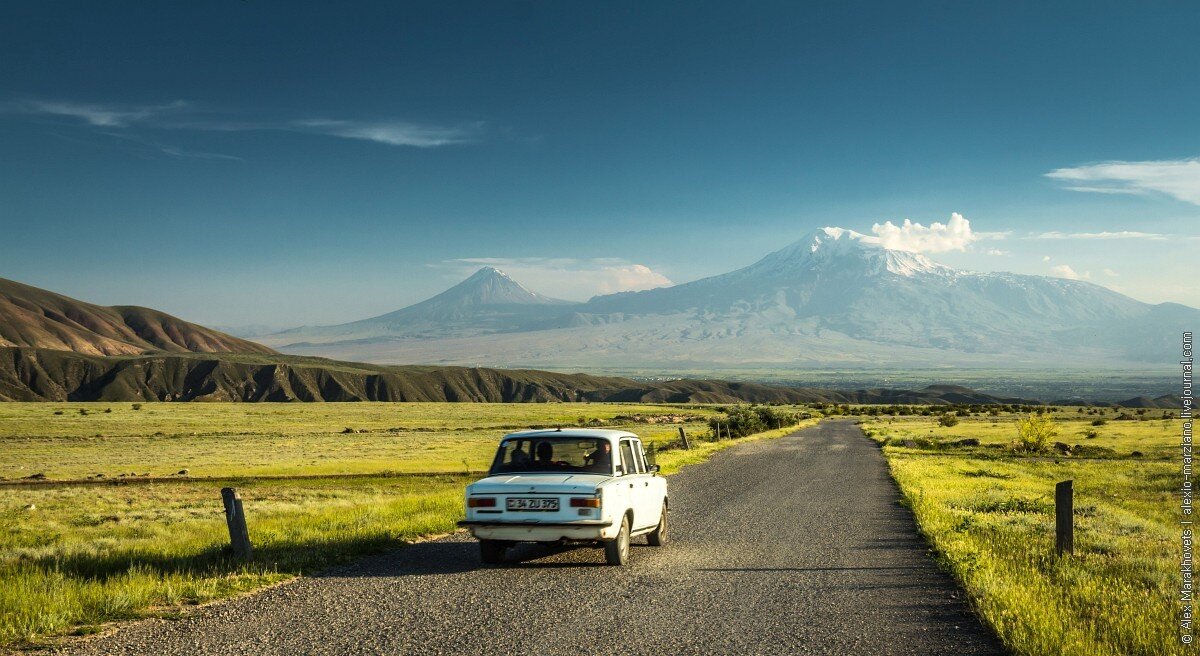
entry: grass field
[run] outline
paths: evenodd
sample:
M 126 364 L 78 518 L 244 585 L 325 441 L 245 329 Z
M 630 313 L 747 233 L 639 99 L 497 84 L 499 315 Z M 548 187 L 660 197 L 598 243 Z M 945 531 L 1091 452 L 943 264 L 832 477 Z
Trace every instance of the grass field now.
M 0 485 L 0 646 L 36 645 L 59 633 L 86 633 L 111 620 L 175 613 L 184 606 L 227 597 L 425 536 L 449 532 L 461 517 L 462 487 L 488 465 L 500 434 L 525 427 L 587 424 L 625 428 L 660 446 L 676 439 L 680 424 L 694 437 L 708 432 L 706 418 L 720 414 L 713 408 L 658 405 L 563 404 L 156 404 L 36 403 L 0 403 L 0 476 L 10 479 Z M 230 561 L 223 548 L 228 539 L 218 491 L 224 486 L 236 486 L 243 496 L 256 555 L 249 564 Z M 657 455 L 665 474 L 743 440 L 698 443 L 692 451 L 666 450 Z M 688 418 L 683 424 L 642 423 L 665 414 Z M 19 481 L 34 474 L 44 475 L 50 483 Z M 99 476 L 106 480 L 51 484 Z M 748 439 L 786 434 L 785 429 Z
M 1093 426 L 1094 417 L 1065 412 L 1057 415 L 1058 440 L 1070 446 L 1073 456 L 1055 450 L 1039 455 L 1020 455 L 1008 448 L 1016 434 L 1013 416 L 963 418 L 957 426 L 940 426 L 935 418 L 884 418 L 864 421 L 864 427 L 883 447 L 893 473 L 922 530 L 940 558 L 963 583 L 977 609 L 1015 653 L 1035 655 L 1140 656 L 1195 653 L 1180 646 L 1177 636 L 1178 518 L 1174 491 L 1178 484 L 1178 463 L 1172 459 L 1181 428 L 1179 420 L 1113 421 Z M 1075 481 L 1075 555 L 1061 558 L 1054 556 L 1054 484 L 1067 478 Z M 956 441 L 978 439 L 979 446 L 952 446 Z
M 707 430 L 706 420 L 717 413 L 712 408 L 621 404 L 324 403 L 303 404 L 244 404 L 240 403 L 138 404 L 74 403 L 9 403 L 0 405 L 0 479 L 15 479 L 41 474 L 51 479 L 76 479 L 102 475 L 110 479 L 125 474 L 173 475 L 185 469 L 193 477 L 354 474 L 388 472 L 406 473 L 482 471 L 489 467 L 499 433 L 531 427 L 592 425 L 633 430 L 651 443 L 676 439 L 679 424 L 648 424 L 619 418 L 677 416 L 690 419 L 681 425 L 690 433 Z

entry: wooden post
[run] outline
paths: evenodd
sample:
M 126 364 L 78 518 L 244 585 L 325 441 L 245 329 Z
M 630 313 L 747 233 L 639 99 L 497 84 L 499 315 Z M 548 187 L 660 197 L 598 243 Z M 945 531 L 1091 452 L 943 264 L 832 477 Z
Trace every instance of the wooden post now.
M 235 557 L 241 559 L 249 559 L 252 555 L 252 547 L 250 542 L 241 498 L 239 493 L 233 488 L 222 488 L 221 492 L 227 523 L 232 551 Z
M 690 444 L 686 435 L 684 429 L 681 425 L 678 429 L 679 435 L 685 450 L 690 450 Z
M 1056 521 L 1056 553 L 1060 556 L 1066 553 L 1073 554 L 1073 480 L 1066 480 L 1056 484 L 1055 497 Z

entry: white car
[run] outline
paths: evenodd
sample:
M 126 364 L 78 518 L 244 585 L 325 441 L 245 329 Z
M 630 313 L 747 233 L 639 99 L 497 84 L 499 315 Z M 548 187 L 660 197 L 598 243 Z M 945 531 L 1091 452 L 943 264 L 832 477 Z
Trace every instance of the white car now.
M 647 465 L 640 438 L 625 431 L 586 429 L 558 429 L 517 432 L 503 437 L 487 477 L 466 487 L 466 519 L 458 524 L 467 528 L 479 541 L 482 562 L 490 564 L 502 563 L 507 549 L 518 542 L 536 542 L 546 544 L 585 543 L 604 547 L 607 564 L 624 565 L 628 560 L 631 537 L 646 535 L 650 545 L 660 546 L 666 542 L 668 501 L 666 479 L 658 474 L 658 465 Z

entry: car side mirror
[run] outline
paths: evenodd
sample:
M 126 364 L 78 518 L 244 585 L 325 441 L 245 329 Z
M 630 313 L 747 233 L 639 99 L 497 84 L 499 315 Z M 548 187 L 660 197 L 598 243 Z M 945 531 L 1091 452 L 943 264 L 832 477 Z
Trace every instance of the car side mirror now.
M 657 464 L 653 464 L 649 466 L 649 471 L 656 474 L 660 471 L 661 467 Z

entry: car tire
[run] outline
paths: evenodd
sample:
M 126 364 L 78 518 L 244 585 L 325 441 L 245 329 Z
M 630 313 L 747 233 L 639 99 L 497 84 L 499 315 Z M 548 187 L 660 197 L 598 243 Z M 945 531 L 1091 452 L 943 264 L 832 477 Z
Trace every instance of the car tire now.
M 500 540 L 479 539 L 481 563 L 490 565 L 501 564 L 505 561 L 505 557 L 508 546 L 507 542 Z
M 615 540 L 604 542 L 605 556 L 607 565 L 620 566 L 625 565 L 628 561 L 629 557 L 630 543 L 630 525 L 628 515 L 623 517 L 620 530 Z
M 664 503 L 661 514 L 659 524 L 654 530 L 647 534 L 648 545 L 657 547 L 662 546 L 667 541 L 668 533 L 668 509 L 666 504 Z

